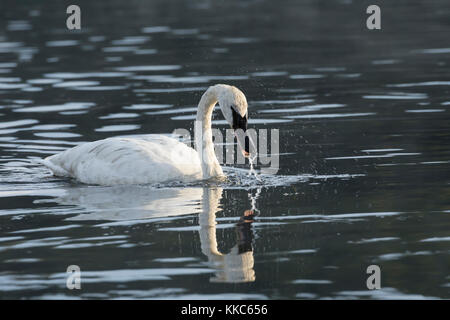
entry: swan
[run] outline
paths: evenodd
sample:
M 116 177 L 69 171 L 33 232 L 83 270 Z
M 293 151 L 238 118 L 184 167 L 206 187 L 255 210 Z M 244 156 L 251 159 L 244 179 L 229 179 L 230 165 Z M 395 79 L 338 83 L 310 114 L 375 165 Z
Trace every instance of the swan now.
M 144 184 L 150 184 L 174 181 L 189 182 L 214 178 L 223 179 L 225 176 L 215 154 L 211 128 L 211 118 L 214 107 L 218 103 L 225 119 L 235 131 L 241 128 L 245 133 L 247 129 L 248 113 L 248 106 L 246 98 L 242 91 L 232 85 L 218 84 L 208 88 L 202 96 L 198 105 L 194 130 L 196 150 L 190 147 L 176 139 L 162 135 L 146 135 L 135 137 L 114 137 L 82 144 L 39 161 L 51 170 L 55 176 L 71 177 L 83 183 L 108 186 L 117 185 Z M 248 140 L 242 148 L 244 156 L 249 157 L 249 153 Z

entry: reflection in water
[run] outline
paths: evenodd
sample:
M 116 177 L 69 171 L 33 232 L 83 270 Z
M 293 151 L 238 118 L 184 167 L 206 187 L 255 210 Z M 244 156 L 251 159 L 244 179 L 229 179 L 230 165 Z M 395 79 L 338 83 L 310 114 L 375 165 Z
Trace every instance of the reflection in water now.
M 63 195 L 51 200 L 63 205 L 73 205 L 80 206 L 88 212 L 66 219 L 70 220 L 83 221 L 93 220 L 122 221 L 126 224 L 147 219 L 171 217 L 189 214 L 199 214 L 199 232 L 202 252 L 208 257 L 208 261 L 212 268 L 217 270 L 215 277 L 210 279 L 211 282 L 250 282 L 255 281 L 254 263 L 252 242 L 253 236 L 251 225 L 254 220 L 256 210 L 255 201 L 259 194 L 259 189 L 256 196 L 251 198 L 252 210 L 246 210 L 235 227 L 237 238 L 237 243 L 228 254 L 221 253 L 218 249 L 216 234 L 216 212 L 220 211 L 220 201 L 222 197 L 223 188 L 167 188 L 157 189 L 141 186 L 120 186 L 116 187 L 83 187 L 66 189 Z
M 204 188 L 203 201 L 203 212 L 199 215 L 201 250 L 208 257 L 208 261 L 217 271 L 214 277 L 209 280 L 212 282 L 229 282 L 233 283 L 244 282 L 251 282 L 255 281 L 254 261 L 252 243 L 253 234 L 251 228 L 254 214 L 252 210 L 246 210 L 240 220 L 236 225 L 236 229 L 238 241 L 228 254 L 221 253 L 218 249 L 216 234 L 216 213 L 219 209 L 219 203 L 222 196 L 222 188 L 210 189 Z
M 89 213 L 83 213 L 77 216 L 69 218 L 68 220 L 112 220 L 112 221 L 157 218 L 190 214 L 198 213 L 201 211 L 198 204 L 201 200 L 202 194 L 202 188 L 163 188 L 159 189 L 142 186 L 93 187 L 84 187 L 66 189 L 64 195 L 52 200 L 62 205 L 74 205 L 83 207 Z

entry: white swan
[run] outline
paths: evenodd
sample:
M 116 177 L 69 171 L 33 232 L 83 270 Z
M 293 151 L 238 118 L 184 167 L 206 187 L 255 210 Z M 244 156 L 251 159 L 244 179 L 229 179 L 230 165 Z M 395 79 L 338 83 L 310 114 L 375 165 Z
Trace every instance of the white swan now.
M 122 138 L 116 137 L 83 144 L 46 158 L 40 162 L 51 169 L 54 175 L 72 177 L 83 183 L 102 185 L 138 184 L 147 184 L 174 181 L 182 181 L 186 182 L 224 176 L 222 169 L 215 155 L 211 129 L 211 116 L 217 101 L 226 120 L 234 130 L 240 129 L 247 130 L 248 107 L 245 95 L 236 87 L 222 84 L 218 84 L 208 88 L 202 96 L 198 106 L 194 132 L 197 151 L 192 149 L 176 139 L 161 135 L 148 135 L 130 138 Z M 247 143 L 243 154 L 248 156 L 249 149 Z

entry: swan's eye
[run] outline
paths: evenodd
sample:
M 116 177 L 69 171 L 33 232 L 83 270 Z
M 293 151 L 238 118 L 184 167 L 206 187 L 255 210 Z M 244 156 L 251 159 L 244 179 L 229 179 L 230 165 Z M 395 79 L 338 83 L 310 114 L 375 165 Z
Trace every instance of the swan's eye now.
M 233 122 L 232 127 L 234 130 L 241 129 L 245 132 L 247 129 L 247 120 L 248 116 L 247 114 L 243 117 L 232 107 L 231 106 L 233 118 Z

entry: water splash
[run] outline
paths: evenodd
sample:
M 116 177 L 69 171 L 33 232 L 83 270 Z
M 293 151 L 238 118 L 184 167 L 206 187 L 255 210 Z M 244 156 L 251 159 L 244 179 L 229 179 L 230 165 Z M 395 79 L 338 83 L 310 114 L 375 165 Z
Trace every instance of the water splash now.
M 254 167 L 255 167 L 257 158 L 257 154 L 256 154 L 252 157 L 250 156 L 248 157 L 250 166 L 249 172 L 248 176 L 251 177 L 252 175 L 256 178 L 255 179 L 261 182 L 261 180 L 258 175 Z
M 255 195 L 254 196 L 251 190 L 250 191 L 248 194 L 251 205 L 251 212 L 252 210 L 255 214 L 259 215 L 260 211 L 256 206 L 256 202 L 259 197 L 261 193 L 262 188 L 257 188 Z

